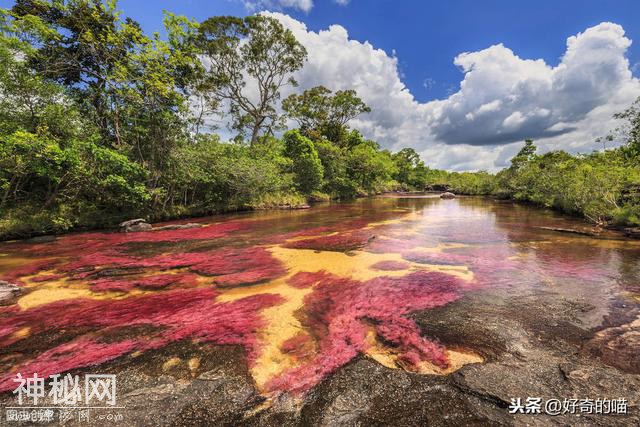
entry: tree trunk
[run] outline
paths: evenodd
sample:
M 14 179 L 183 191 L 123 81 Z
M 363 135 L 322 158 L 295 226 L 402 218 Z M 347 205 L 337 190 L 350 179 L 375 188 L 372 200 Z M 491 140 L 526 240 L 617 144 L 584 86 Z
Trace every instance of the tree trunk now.
M 252 147 L 252 149 L 257 141 L 257 140 L 260 129 L 265 119 L 265 117 L 259 117 L 259 118 L 255 120 L 253 126 L 252 130 L 252 134 L 250 143 L 250 147 Z

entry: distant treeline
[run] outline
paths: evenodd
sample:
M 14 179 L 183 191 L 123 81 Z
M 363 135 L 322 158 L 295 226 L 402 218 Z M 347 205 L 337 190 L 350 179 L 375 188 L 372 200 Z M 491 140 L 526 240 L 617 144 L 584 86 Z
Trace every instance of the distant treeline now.
M 154 220 L 235 210 L 301 205 L 310 200 L 343 199 L 389 191 L 447 187 L 464 194 L 494 194 L 556 207 L 596 220 L 637 224 L 638 148 L 638 113 L 631 109 L 624 118 L 635 125 L 625 148 L 576 158 L 562 152 L 535 156 L 530 145 L 514 159 L 513 166 L 495 176 L 487 173 L 450 173 L 429 169 L 412 148 L 390 153 L 349 126 L 354 119 L 371 111 L 354 91 L 315 87 L 281 99 L 284 88 L 298 86 L 292 75 L 306 63 L 307 51 L 277 20 L 265 16 L 213 17 L 199 23 L 167 12 L 164 17 L 165 35 L 145 34 L 138 23 L 122 15 L 113 0 L 17 0 L 10 10 L 0 9 L 0 239 L 63 231 L 76 228 L 110 226 L 139 215 Z M 236 136 L 232 141 L 220 141 L 212 117 L 227 124 Z

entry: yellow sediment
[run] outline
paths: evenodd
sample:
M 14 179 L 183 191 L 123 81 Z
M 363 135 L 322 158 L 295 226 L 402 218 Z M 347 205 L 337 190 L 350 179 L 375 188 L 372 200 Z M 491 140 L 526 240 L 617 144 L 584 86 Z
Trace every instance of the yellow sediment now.
M 419 264 L 405 261 L 399 253 L 386 253 L 380 254 L 361 251 L 353 251 L 348 254 L 337 252 L 285 248 L 277 245 L 267 248 L 273 256 L 285 265 L 288 272 L 286 276 L 264 284 L 247 287 L 241 287 L 225 290 L 216 301 L 225 302 L 241 299 L 252 295 L 268 293 L 277 294 L 285 299 L 284 303 L 264 310 L 262 314 L 268 325 L 258 333 L 261 341 L 260 353 L 250 370 L 259 388 L 264 390 L 268 381 L 284 371 L 294 367 L 301 362 L 293 356 L 283 352 L 281 348 L 283 343 L 305 330 L 295 314 L 304 304 L 304 298 L 312 291 L 311 287 L 300 289 L 287 284 L 287 279 L 300 272 L 314 273 L 324 271 L 329 272 L 333 275 L 364 281 L 383 276 L 392 277 L 402 277 L 412 272 L 421 270 L 441 272 L 457 276 L 465 280 L 473 280 L 473 273 L 465 266 L 448 266 Z M 405 263 L 407 269 L 395 271 L 381 271 L 373 269 L 373 265 L 382 261 L 397 261 Z M 436 251 L 442 250 L 445 246 L 433 248 L 423 248 L 427 250 Z
M 259 338 L 262 343 L 260 354 L 251 368 L 251 373 L 259 388 L 263 390 L 268 381 L 283 371 L 296 365 L 295 360 L 289 355 L 281 351 L 281 345 L 304 329 L 295 315 L 296 310 L 303 306 L 304 297 L 311 292 L 311 288 L 298 289 L 287 284 L 286 280 L 294 273 L 292 268 L 289 275 L 285 278 L 278 279 L 263 285 L 228 290 L 218 297 L 217 301 L 223 302 L 236 300 L 252 295 L 266 293 L 277 294 L 285 299 L 284 303 L 263 310 L 262 314 L 266 321 L 266 326 L 259 332 Z
M 54 274 L 51 272 L 42 272 L 37 275 L 27 277 L 22 279 L 26 284 L 25 288 L 32 291 L 18 299 L 17 303 L 20 308 L 24 310 L 43 305 L 59 301 L 78 298 L 85 298 L 97 300 L 115 299 L 119 299 L 146 294 L 150 292 L 134 289 L 126 293 L 114 292 L 94 292 L 89 289 L 88 284 L 82 281 L 72 281 L 65 278 L 44 282 L 34 282 L 33 278 L 42 275 Z
M 14 332 L 11 336 L 11 338 L 16 339 L 22 339 L 27 337 L 30 335 L 31 329 L 30 327 L 23 327 Z
M 188 367 L 192 374 L 195 374 L 200 366 L 200 363 L 201 361 L 199 357 L 194 357 L 188 360 Z
M 164 372 L 166 372 L 177 366 L 181 363 L 181 359 L 177 357 L 173 357 L 164 362 L 162 366 L 163 373 Z

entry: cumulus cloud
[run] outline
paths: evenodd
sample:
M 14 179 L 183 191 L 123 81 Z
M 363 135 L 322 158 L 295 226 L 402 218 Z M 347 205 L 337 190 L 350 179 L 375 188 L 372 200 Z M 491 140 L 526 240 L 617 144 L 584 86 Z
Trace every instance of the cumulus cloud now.
M 309 31 L 303 23 L 281 13 L 265 12 L 281 21 L 309 51 L 309 61 L 296 76 L 302 90 L 321 84 L 333 90 L 355 89 L 373 111 L 351 124 L 387 148 L 415 147 L 421 153 L 430 166 L 459 170 L 495 169 L 505 166 L 526 137 L 535 139 L 541 150 L 562 149 L 572 152 L 587 152 L 600 147 L 594 140 L 610 131 L 612 114 L 625 108 L 640 94 L 640 82 L 633 75 L 625 53 L 631 44 L 620 25 L 609 23 L 601 23 L 567 39 L 567 49 L 556 66 L 541 59 L 523 59 L 501 43 L 479 51 L 462 53 L 453 60 L 462 72 L 460 86 L 444 99 L 419 103 L 403 83 L 395 53 L 390 54 L 365 42 L 350 39 L 346 29 L 338 24 L 318 32 Z
M 595 108 L 606 103 L 623 88 L 634 81 L 625 54 L 632 41 L 624 37 L 624 30 L 617 24 L 603 23 L 568 39 L 566 52 L 557 67 L 551 67 L 541 60 L 528 60 L 520 58 L 503 45 L 495 45 L 481 51 L 461 54 L 454 61 L 465 75 L 458 92 L 452 95 L 435 113 L 431 128 L 436 139 L 451 144 L 492 145 L 516 141 L 527 137 L 542 138 L 560 135 L 576 130 L 575 124 Z

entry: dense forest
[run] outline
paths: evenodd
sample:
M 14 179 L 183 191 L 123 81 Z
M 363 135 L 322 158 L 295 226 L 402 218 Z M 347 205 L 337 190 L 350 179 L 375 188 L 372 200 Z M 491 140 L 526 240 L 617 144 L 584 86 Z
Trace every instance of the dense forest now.
M 10 10 L 0 10 L 0 238 L 10 238 L 82 228 L 111 226 L 123 220 L 143 216 L 151 221 L 234 210 L 300 206 L 310 201 L 353 198 L 389 191 L 446 189 L 463 194 L 483 194 L 532 202 L 580 215 L 597 224 L 640 225 L 640 112 L 637 103 L 619 115 L 626 144 L 616 149 L 576 156 L 560 151 L 539 155 L 530 140 L 506 169 L 494 175 L 486 172 L 452 173 L 428 168 L 415 150 L 408 147 L 393 154 L 351 127 L 352 120 L 371 111 L 354 90 L 335 91 L 321 86 L 283 96 L 298 85 L 292 76 L 306 63 L 307 51 L 276 19 L 258 15 L 246 17 L 212 17 L 200 23 L 166 12 L 164 34 L 145 34 L 138 23 L 122 15 L 114 1 L 90 0 L 18 0 Z M 235 136 L 231 141 L 222 140 L 215 123 L 223 122 Z

